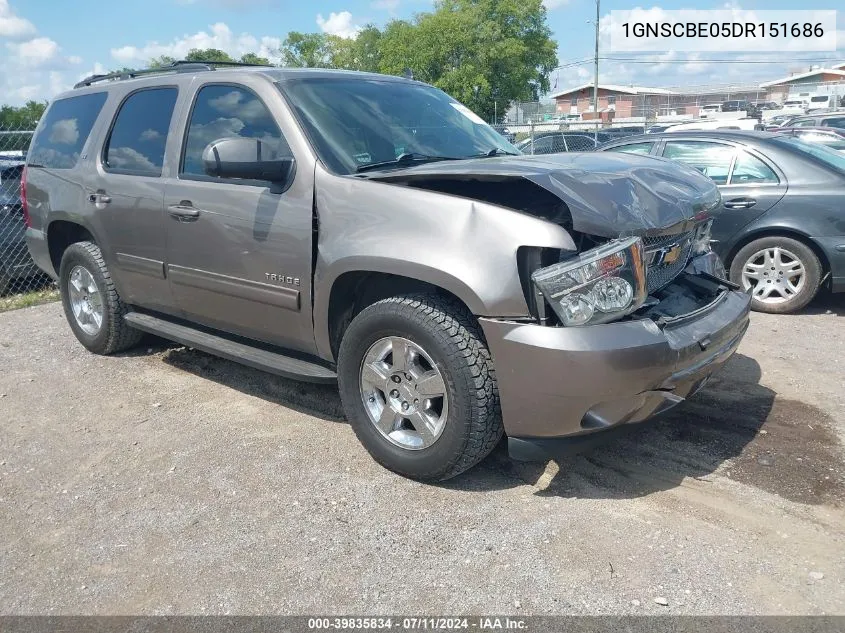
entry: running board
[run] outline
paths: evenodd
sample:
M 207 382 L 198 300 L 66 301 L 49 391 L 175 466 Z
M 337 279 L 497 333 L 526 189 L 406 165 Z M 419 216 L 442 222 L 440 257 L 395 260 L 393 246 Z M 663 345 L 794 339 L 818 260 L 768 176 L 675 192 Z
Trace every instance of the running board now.
M 290 357 L 283 354 L 233 340 L 185 325 L 138 312 L 129 312 L 124 317 L 125 321 L 134 328 L 165 338 L 195 349 L 255 368 L 288 378 L 317 383 L 331 383 L 337 380 L 337 374 L 327 367 L 304 360 Z

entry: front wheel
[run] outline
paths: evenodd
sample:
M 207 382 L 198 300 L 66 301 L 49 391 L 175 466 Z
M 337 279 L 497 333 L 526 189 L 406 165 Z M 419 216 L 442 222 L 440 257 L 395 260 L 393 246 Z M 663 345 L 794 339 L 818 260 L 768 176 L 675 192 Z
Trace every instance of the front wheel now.
M 369 306 L 355 317 L 344 334 L 338 357 L 338 379 L 345 412 L 356 435 L 374 459 L 390 470 L 411 478 L 426 481 L 439 481 L 453 477 L 476 464 L 493 449 L 503 433 L 493 362 L 478 323 L 465 307 L 456 301 L 435 295 L 424 294 L 392 297 Z
M 799 241 L 785 237 L 772 236 L 759 239 L 748 244 L 738 252 L 731 263 L 730 279 L 752 295 L 752 310 L 780 314 L 794 312 L 806 306 L 815 297 L 821 282 L 822 268 L 818 258 L 809 246 Z

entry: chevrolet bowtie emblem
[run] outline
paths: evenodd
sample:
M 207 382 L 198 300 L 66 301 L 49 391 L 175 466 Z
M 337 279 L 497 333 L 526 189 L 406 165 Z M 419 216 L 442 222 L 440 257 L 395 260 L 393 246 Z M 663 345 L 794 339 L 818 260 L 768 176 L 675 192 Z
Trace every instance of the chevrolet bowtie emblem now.
M 654 251 L 652 259 L 652 265 L 658 266 L 675 264 L 679 260 L 683 253 L 685 248 L 685 244 L 677 243 L 670 244 Z

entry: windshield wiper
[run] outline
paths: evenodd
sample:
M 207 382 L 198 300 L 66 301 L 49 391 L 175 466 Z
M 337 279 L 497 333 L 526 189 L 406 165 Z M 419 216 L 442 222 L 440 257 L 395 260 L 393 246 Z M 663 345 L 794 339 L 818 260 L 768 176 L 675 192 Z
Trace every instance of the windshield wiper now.
M 428 162 L 448 160 L 459 160 L 459 157 L 441 156 L 435 156 L 417 153 L 403 153 L 393 160 L 377 162 L 359 166 L 355 169 L 357 173 L 392 166 L 399 166 L 419 162 Z
M 515 153 L 506 151 L 500 148 L 492 148 L 491 150 L 474 155 L 473 158 L 479 158 L 501 156 L 515 156 L 520 155 Z

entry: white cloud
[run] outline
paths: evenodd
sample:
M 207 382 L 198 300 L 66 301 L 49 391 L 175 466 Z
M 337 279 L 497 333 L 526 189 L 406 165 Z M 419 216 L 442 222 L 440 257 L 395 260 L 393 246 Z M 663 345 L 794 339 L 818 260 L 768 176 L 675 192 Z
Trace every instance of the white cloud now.
M 342 11 L 338 13 L 332 11 L 327 18 L 323 18 L 322 14 L 318 14 L 316 18 L 316 22 L 323 32 L 343 38 L 355 38 L 361 29 L 359 25 L 353 24 L 353 19 L 352 14 L 348 11 Z
M 39 37 L 20 43 L 7 43 L 6 47 L 12 53 L 15 62 L 24 66 L 43 66 L 58 59 L 59 47 L 57 43 L 51 39 L 46 37 Z
M 279 58 L 278 51 L 281 46 L 281 38 L 266 36 L 259 38 L 246 32 L 236 36 L 225 23 L 219 22 L 209 26 L 209 31 L 200 31 L 191 35 L 185 35 L 168 43 L 150 42 L 142 46 L 127 45 L 122 47 L 111 49 L 111 55 L 116 61 L 127 65 L 145 63 L 152 58 L 165 55 L 182 60 L 192 48 L 202 49 L 213 48 L 222 50 L 237 58 L 250 51 L 276 62 Z
M 77 124 L 77 120 L 75 119 L 63 119 L 55 122 L 50 129 L 49 142 L 56 144 L 66 144 L 71 145 L 75 144 L 78 139 L 79 135 Z
M 159 168 L 155 165 L 145 156 L 132 147 L 118 147 L 108 149 L 108 159 L 110 167 L 143 171 L 157 171 Z
M 139 138 L 140 141 L 150 141 L 158 139 L 162 136 L 160 132 L 156 130 L 152 129 L 145 129 L 141 134 Z
M 547 10 L 553 10 L 563 6 L 569 3 L 569 0 L 543 0 L 543 4 Z
M 13 38 L 26 37 L 35 34 L 36 30 L 33 24 L 29 21 L 14 14 L 7 0 L 0 0 L 0 37 L 6 37 Z

